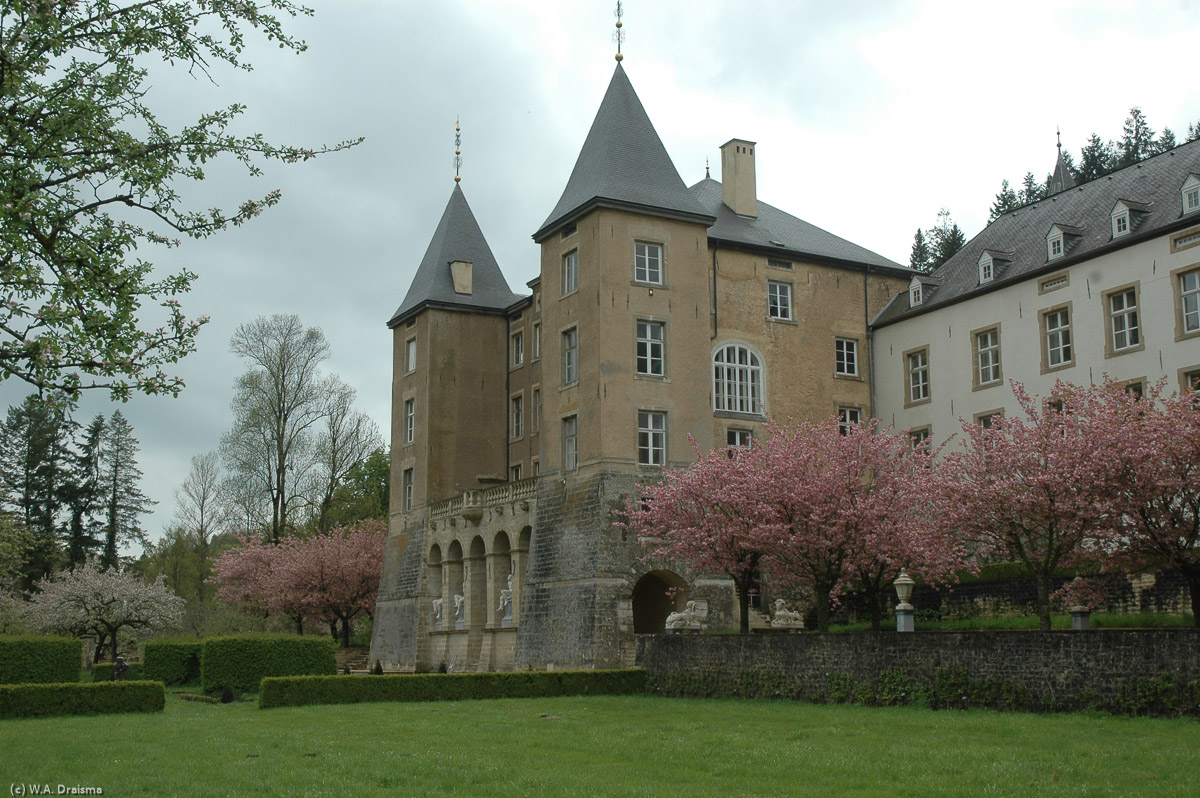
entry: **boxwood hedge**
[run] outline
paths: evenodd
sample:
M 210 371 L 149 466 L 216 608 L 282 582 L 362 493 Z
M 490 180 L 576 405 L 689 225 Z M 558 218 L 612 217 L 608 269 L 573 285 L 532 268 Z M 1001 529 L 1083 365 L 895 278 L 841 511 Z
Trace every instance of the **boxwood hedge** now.
M 82 641 L 78 639 L 32 635 L 18 636 L 0 636 L 0 684 L 56 683 L 75 682 L 79 680 L 82 657 Z
M 163 681 L 167 685 L 188 685 L 200 683 L 201 655 L 204 642 L 198 639 L 160 639 L 148 642 L 143 645 L 143 672 L 146 678 Z
M 150 681 L 0 685 L 0 718 L 15 718 L 78 714 L 161 711 L 165 704 L 165 690 L 162 682 Z
M 259 695 L 259 708 L 320 704 L 395 701 L 399 702 L 586 695 L 618 695 L 643 693 L 646 689 L 646 671 L 639 669 L 620 670 L 443 674 L 411 674 L 364 676 L 309 676 L 263 679 Z
M 237 690 L 256 692 L 263 677 L 332 674 L 336 673 L 335 648 L 336 644 L 332 639 L 281 635 L 257 635 L 214 638 L 205 640 L 201 655 L 201 687 L 206 692 L 217 692 L 227 685 Z
M 113 663 L 98 663 L 93 665 L 91 682 L 113 681 Z M 134 681 L 150 678 L 145 675 L 143 663 L 127 663 L 127 669 L 122 678 L 123 681 Z

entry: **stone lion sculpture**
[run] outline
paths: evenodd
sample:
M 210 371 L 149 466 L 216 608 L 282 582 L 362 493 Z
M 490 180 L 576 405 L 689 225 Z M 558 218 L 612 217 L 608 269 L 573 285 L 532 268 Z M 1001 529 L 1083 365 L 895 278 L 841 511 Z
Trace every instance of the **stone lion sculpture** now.
M 784 599 L 775 599 L 774 616 L 771 622 L 771 626 L 775 628 L 803 628 L 803 617 L 800 613 L 789 610 Z

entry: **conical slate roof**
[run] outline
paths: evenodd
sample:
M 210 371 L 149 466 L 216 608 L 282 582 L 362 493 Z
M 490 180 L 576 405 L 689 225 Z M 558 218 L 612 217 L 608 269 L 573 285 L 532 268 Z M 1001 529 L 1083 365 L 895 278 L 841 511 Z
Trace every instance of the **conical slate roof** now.
M 460 185 L 456 183 L 450 198 L 404 300 L 387 325 L 393 328 L 425 305 L 454 306 L 488 312 L 501 312 L 522 297 L 511 291 L 470 208 Z M 472 294 L 455 293 L 450 264 L 454 261 L 472 262 Z
M 583 213 L 593 205 L 601 204 L 711 223 L 713 218 L 691 195 L 673 164 L 622 67 L 618 64 L 561 198 L 542 226 L 532 237 L 539 243 L 556 227 Z
M 1076 182 L 1066 164 L 1060 147 L 1058 153 L 1055 168 L 1050 183 L 1049 194 L 1056 194 L 1076 186 Z

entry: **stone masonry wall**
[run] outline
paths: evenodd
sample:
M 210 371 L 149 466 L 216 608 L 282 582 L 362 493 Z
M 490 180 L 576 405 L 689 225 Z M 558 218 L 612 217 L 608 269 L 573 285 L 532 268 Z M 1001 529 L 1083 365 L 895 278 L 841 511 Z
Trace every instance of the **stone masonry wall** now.
M 1200 630 L 1193 629 L 1028 632 L 940 632 L 918 633 L 709 635 L 640 635 L 637 639 L 637 664 L 650 671 L 652 688 L 664 694 L 701 696 L 788 697 L 817 701 L 859 700 L 863 703 L 907 703 L 920 688 L 936 707 L 983 705 L 1022 709 L 1060 709 L 1096 707 L 1118 712 L 1156 712 L 1200 714 Z

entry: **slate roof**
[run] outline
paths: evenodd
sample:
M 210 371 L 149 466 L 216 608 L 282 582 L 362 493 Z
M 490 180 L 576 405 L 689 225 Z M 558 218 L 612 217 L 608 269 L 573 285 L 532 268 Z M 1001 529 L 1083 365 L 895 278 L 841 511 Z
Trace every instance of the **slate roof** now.
M 782 257 L 808 257 L 824 261 L 832 261 L 850 264 L 868 264 L 874 267 L 894 269 L 909 273 L 907 268 L 880 255 L 830 233 L 759 200 L 757 218 L 741 216 L 732 211 L 722 200 L 722 183 L 711 178 L 706 178 L 688 189 L 696 199 L 717 221 L 707 230 L 710 241 L 751 247 L 777 253 Z
M 450 198 L 404 300 L 388 322 L 388 327 L 395 327 L 426 305 L 457 307 L 469 310 L 498 313 L 523 297 L 511 291 L 470 208 L 460 185 L 456 183 Z M 450 265 L 452 261 L 472 262 L 472 292 L 469 296 L 455 293 Z
M 600 204 L 695 220 L 704 223 L 711 222 L 712 217 L 689 192 L 674 166 L 622 67 L 618 64 L 563 193 L 555 207 L 532 238 L 539 243 L 554 229 Z
M 933 274 L 943 283 L 917 307 L 909 309 L 906 294 L 897 295 L 877 316 L 872 326 L 880 327 L 1042 274 L 1059 270 L 1110 251 L 1117 250 L 1200 221 L 1197 215 L 1182 216 L 1181 189 L 1189 174 L 1200 172 L 1200 139 L 1182 145 L 1111 174 L 1077 186 L 997 218 Z M 1111 211 L 1119 199 L 1144 204 L 1150 209 L 1129 234 L 1113 240 L 1111 232 Z M 1012 252 L 1014 257 L 1003 273 L 988 284 L 979 285 L 977 263 L 984 249 Z M 1063 257 L 1048 261 L 1046 235 L 1055 223 L 1065 229 L 1078 228 L 1081 234 Z

